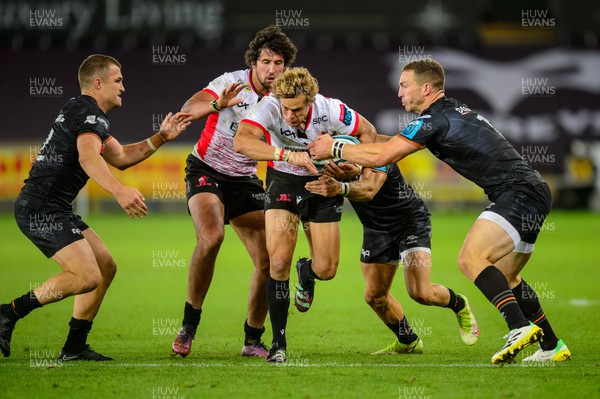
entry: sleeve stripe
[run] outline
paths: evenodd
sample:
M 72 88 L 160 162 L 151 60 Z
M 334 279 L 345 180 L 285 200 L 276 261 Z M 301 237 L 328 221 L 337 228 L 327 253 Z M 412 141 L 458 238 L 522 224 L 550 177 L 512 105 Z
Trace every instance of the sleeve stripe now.
M 255 121 L 250 119 L 243 119 L 239 122 L 241 123 L 245 122 L 246 123 L 253 125 L 260 128 L 264 133 L 266 135 L 268 135 L 268 132 L 266 128 L 258 122 Z
M 215 99 L 219 99 L 219 95 L 212 90 L 208 88 L 204 88 L 202 91 L 206 92 L 212 95 Z
M 397 134 L 400 138 L 417 147 L 421 149 L 425 148 L 426 146 L 413 141 L 400 134 Z
M 360 117 L 358 113 L 354 111 L 353 111 L 356 117 L 356 123 L 351 133 L 349 134 L 352 136 L 354 136 L 358 128 L 360 121 Z

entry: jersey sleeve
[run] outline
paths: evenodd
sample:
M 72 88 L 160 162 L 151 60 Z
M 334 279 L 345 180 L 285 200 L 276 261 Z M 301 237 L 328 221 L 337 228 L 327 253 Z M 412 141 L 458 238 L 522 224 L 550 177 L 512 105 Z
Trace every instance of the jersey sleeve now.
M 358 129 L 359 121 L 358 115 L 354 110 L 350 108 L 340 100 L 331 98 L 327 103 L 329 117 L 333 130 L 342 135 L 354 135 Z
M 97 110 L 92 110 L 88 109 L 87 111 L 77 116 L 73 121 L 73 131 L 76 137 L 82 134 L 91 133 L 97 135 L 103 144 L 111 137 L 109 133 L 109 122 L 104 114 Z
M 211 81 L 203 90 L 211 94 L 217 99 L 219 98 L 224 89 L 230 86 L 234 81 L 233 77 L 231 73 L 226 73 Z
M 425 147 L 430 141 L 449 128 L 449 123 L 445 116 L 438 114 L 424 114 L 411 121 L 399 135 L 403 138 L 408 140 L 416 144 L 420 147 Z
M 266 133 L 274 128 L 277 113 L 279 109 L 277 100 L 272 96 L 265 97 L 251 108 L 248 113 L 241 122 L 245 122 L 259 127 Z

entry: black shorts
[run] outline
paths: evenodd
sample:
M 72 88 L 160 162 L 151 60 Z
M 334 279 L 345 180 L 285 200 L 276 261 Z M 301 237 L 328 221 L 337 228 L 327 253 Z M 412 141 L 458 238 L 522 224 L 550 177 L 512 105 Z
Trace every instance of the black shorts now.
M 224 205 L 225 211 L 224 223 L 228 225 L 230 220 L 247 213 L 258 210 L 263 210 L 264 206 L 264 193 L 263 182 L 254 175 L 249 177 L 244 176 L 240 177 L 223 175 L 191 154 L 187 158 L 185 172 L 186 191 L 187 201 L 193 196 L 199 193 L 212 193 L 216 195 Z
M 423 205 L 411 212 L 410 217 L 403 220 L 396 228 L 384 231 L 366 227 L 363 228 L 363 240 L 360 259 L 362 263 L 370 263 L 399 264 L 399 261 L 404 259 L 406 254 L 415 250 L 424 251 L 431 253 L 431 224 L 430 215 L 425 206 Z
M 81 217 L 52 204 L 46 203 L 40 203 L 37 199 L 23 195 L 19 195 L 14 206 L 14 211 L 16 222 L 21 231 L 42 251 L 47 258 L 54 256 L 58 251 L 76 241 L 84 239 L 82 232 L 90 227 L 82 221 Z
M 531 252 L 534 244 L 545 220 L 550 212 L 552 202 L 550 189 L 546 183 L 535 186 L 515 186 L 493 197 L 493 202 L 479 217 L 493 221 L 500 225 L 512 238 L 517 252 Z
M 299 176 L 277 171 L 269 167 L 267 170 L 267 189 L 265 199 L 264 210 L 275 209 L 283 209 L 300 216 L 300 219 L 304 222 L 322 223 L 339 222 L 341 218 L 343 203 L 343 196 L 329 197 L 324 197 L 320 195 L 311 193 L 304 188 L 307 182 L 316 180 L 320 176 Z

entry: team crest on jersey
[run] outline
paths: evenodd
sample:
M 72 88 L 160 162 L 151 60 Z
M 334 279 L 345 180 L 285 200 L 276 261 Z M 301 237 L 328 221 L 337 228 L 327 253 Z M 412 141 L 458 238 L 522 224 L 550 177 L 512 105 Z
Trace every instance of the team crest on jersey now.
M 401 135 L 409 139 L 412 139 L 424 123 L 423 120 L 421 120 L 415 119 L 408 124 L 402 132 Z
M 250 84 L 241 79 L 238 79 L 237 82 L 238 84 L 243 85 L 243 90 L 250 92 L 251 91 Z
M 350 110 L 343 104 L 340 104 L 340 115 L 339 119 L 344 125 L 349 126 L 352 124 L 352 114 Z
M 198 183 L 197 181 L 196 187 L 212 186 L 212 183 L 209 182 L 207 176 L 200 176 L 202 177 L 198 178 Z
M 281 194 L 277 197 L 276 201 L 279 202 L 292 202 L 292 200 L 290 194 Z
M 471 112 L 472 112 L 472 110 L 465 106 L 462 106 L 455 108 L 455 110 L 462 115 L 465 115 Z
M 370 250 L 366 249 L 362 248 L 364 249 L 361 249 L 361 253 L 364 258 L 366 258 L 370 256 Z
M 96 116 L 97 115 L 88 115 L 84 123 L 92 124 L 96 124 L 97 123 Z

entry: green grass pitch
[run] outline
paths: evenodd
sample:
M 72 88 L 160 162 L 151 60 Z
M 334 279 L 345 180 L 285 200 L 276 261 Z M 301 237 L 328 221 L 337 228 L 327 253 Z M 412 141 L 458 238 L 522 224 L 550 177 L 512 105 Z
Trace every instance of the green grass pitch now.
M 288 326 L 288 366 L 275 366 L 257 358 L 249 359 L 240 357 L 251 264 L 237 237 L 229 227 L 218 261 L 213 283 L 204 306 L 201 324 L 190 356 L 185 359 L 170 357 L 170 345 L 181 323 L 189 259 L 195 240 L 189 216 L 152 214 L 143 220 L 130 220 L 123 214 L 92 216 L 86 221 L 100 234 L 118 263 L 119 271 L 96 320 L 88 342 L 100 352 L 117 358 L 115 362 L 58 364 L 55 360 L 67 334 L 73 298 L 37 310 L 18 324 L 13 337 L 11 358 L 0 358 L 0 398 L 214 398 L 461 398 L 587 398 L 600 397 L 600 341 L 593 337 L 600 328 L 597 260 L 600 214 L 553 212 L 544 226 L 533 257 L 522 275 L 538 292 L 549 320 L 573 352 L 573 360 L 564 364 L 525 366 L 520 365 L 492 366 L 490 356 L 503 345 L 506 328 L 499 314 L 457 269 L 455 260 L 463 240 L 478 211 L 456 214 L 433 213 L 433 260 L 432 279 L 468 296 L 481 328 L 480 341 L 470 348 L 460 340 L 454 315 L 447 309 L 420 306 L 408 297 L 401 274 L 396 279 L 392 293 L 400 300 L 411 323 L 426 343 L 422 355 L 378 356 L 369 355 L 393 341 L 393 336 L 363 301 L 363 284 L 359 261 L 362 228 L 351 210 L 342 219 L 342 253 L 339 272 L 335 280 L 317 283 L 315 302 L 309 313 L 300 314 L 291 305 Z M 26 292 L 60 270 L 57 265 L 47 259 L 19 232 L 11 215 L 0 216 L 0 303 Z M 308 255 L 304 237 L 300 238 L 295 257 Z M 268 322 L 264 339 L 270 343 L 270 326 Z

